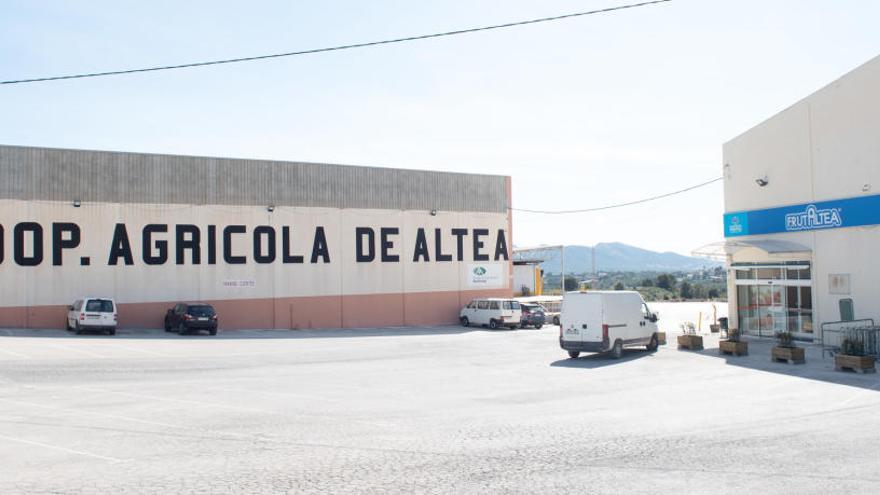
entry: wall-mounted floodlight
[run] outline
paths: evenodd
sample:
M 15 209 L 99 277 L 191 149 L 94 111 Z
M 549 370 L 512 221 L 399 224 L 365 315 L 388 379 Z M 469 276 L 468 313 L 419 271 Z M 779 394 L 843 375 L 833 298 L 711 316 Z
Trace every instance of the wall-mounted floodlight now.
M 81 201 L 79 200 L 74 200 L 72 204 L 73 206 L 78 208 L 79 207 L 81 206 Z
M 275 211 L 275 207 L 274 205 L 270 205 L 267 207 L 267 211 L 270 212 L 270 213 Z
M 432 209 L 430 212 L 431 217 L 432 216 L 436 216 L 438 212 L 437 211 L 436 209 Z
M 758 178 L 755 180 L 756 184 L 760 187 L 764 187 L 768 185 L 769 184 L 769 180 L 767 176 L 765 175 L 762 177 Z
M 862 187 L 862 191 L 864 192 L 868 192 L 870 191 L 872 187 L 871 184 L 867 183 L 865 183 Z

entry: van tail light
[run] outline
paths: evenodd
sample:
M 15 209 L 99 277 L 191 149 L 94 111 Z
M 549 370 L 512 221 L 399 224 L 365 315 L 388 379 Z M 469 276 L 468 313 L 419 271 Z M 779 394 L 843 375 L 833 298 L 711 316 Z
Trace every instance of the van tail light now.
M 79 318 L 79 320 L 85 320 L 85 315 L 84 313 L 80 313 Z
M 609 325 L 607 324 L 603 324 L 602 327 L 602 338 L 604 342 L 608 342 L 609 340 Z

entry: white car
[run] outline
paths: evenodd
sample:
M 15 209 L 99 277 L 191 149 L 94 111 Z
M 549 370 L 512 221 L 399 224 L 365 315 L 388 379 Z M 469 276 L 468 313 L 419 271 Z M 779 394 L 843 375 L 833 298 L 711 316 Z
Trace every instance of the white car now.
M 651 312 L 639 293 L 634 291 L 583 291 L 565 293 L 562 306 L 560 333 L 560 346 L 567 351 L 571 358 L 577 358 L 581 352 L 611 352 L 614 358 L 621 358 L 625 346 L 645 346 L 651 352 L 656 351 L 659 344 L 657 314 Z
M 115 335 L 116 331 L 118 313 L 116 304 L 114 300 L 109 298 L 87 297 L 76 301 L 68 309 L 66 328 L 69 331 L 75 331 L 76 334 L 80 334 L 86 331 L 104 331 L 111 335 Z
M 512 299 L 490 298 L 473 300 L 460 311 L 460 321 L 462 325 L 466 327 L 471 325 L 486 326 L 492 329 L 503 327 L 515 328 L 520 325 L 521 319 L 521 308 L 519 302 Z

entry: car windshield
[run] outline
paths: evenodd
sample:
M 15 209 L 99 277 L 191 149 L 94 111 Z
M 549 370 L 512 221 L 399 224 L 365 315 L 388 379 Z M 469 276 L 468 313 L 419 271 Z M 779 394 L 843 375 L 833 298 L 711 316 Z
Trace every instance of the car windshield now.
M 214 310 L 211 306 L 207 305 L 198 305 L 194 306 L 189 306 L 188 310 L 188 314 L 197 317 L 208 317 L 214 315 Z
M 112 301 L 106 300 L 94 299 L 96 300 L 89 300 L 86 305 L 85 311 L 94 312 L 103 312 L 112 313 L 114 310 Z

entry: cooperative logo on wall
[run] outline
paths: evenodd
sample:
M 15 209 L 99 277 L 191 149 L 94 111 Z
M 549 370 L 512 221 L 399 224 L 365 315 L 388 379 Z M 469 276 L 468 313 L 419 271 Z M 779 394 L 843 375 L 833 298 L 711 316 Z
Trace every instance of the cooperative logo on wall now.
M 508 266 L 503 263 L 482 263 L 478 264 L 471 264 L 469 267 L 468 286 L 473 287 L 495 288 L 503 286 L 503 269 Z

